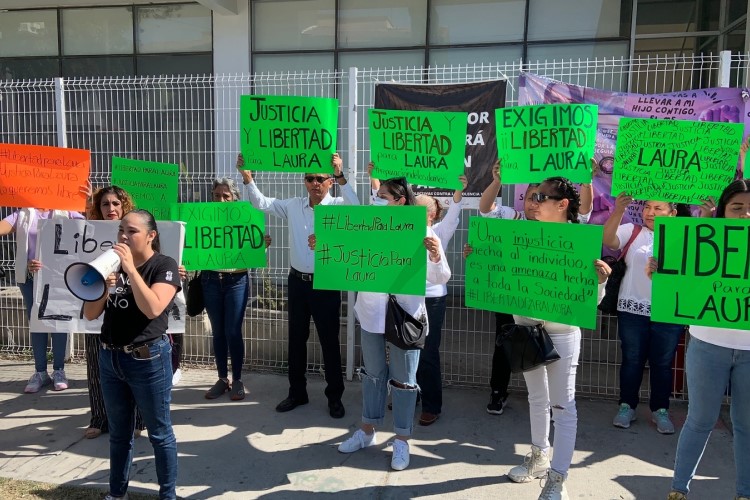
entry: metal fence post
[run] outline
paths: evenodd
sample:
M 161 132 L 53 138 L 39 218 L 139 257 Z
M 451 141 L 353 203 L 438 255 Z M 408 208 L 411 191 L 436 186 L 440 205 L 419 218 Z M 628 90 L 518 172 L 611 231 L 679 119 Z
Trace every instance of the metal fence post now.
M 55 109 L 56 121 L 57 143 L 58 147 L 67 147 L 66 107 L 64 86 L 64 82 L 63 78 L 59 77 L 54 79 L 55 87 Z
M 721 51 L 720 56 L 718 72 L 718 79 L 719 87 L 731 87 L 731 51 Z
M 348 118 L 348 135 L 347 139 L 348 149 L 348 182 L 354 183 L 353 188 L 356 193 L 357 153 L 357 147 L 358 115 L 357 111 L 358 101 L 358 84 L 357 79 L 358 71 L 356 67 L 351 67 L 349 70 L 348 85 L 349 83 L 348 104 L 349 104 L 347 112 Z M 347 294 L 347 304 L 346 327 L 347 340 L 346 345 L 346 377 L 350 382 L 353 378 L 354 368 L 355 342 L 355 322 L 354 311 L 355 293 L 350 290 Z

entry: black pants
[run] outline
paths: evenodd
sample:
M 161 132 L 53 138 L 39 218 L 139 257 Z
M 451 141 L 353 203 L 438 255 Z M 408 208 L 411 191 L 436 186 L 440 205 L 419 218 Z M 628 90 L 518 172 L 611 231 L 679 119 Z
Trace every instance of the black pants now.
M 327 386 L 325 392 L 329 402 L 340 401 L 344 388 L 339 338 L 340 324 L 341 291 L 315 290 L 311 281 L 304 281 L 291 273 L 288 278 L 288 301 L 289 315 L 288 357 L 289 369 L 288 374 L 290 386 L 289 396 L 298 399 L 307 399 L 306 383 L 307 357 L 307 343 L 310 333 L 310 317 L 314 321 L 322 351 Z
M 501 347 L 500 348 L 495 341 L 492 362 L 492 366 L 490 384 L 492 392 L 499 392 L 502 398 L 508 397 L 508 390 L 511 374 L 510 366 L 505 356 Z M 500 334 L 502 325 L 509 324 L 515 323 L 512 315 L 504 313 L 495 313 L 496 329 L 496 337 Z

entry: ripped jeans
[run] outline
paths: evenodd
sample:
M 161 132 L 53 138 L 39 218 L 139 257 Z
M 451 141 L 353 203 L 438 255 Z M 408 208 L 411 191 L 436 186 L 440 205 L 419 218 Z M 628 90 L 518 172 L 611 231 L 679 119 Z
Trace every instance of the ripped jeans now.
M 372 333 L 362 329 L 361 334 L 361 341 L 364 366 L 362 373 L 362 390 L 363 400 L 362 423 L 378 426 L 383 424 L 385 414 L 387 394 L 390 390 L 392 397 L 393 430 L 397 435 L 408 436 L 412 435 L 417 392 L 416 374 L 419 362 L 420 350 L 403 350 L 388 343 L 389 350 L 388 361 L 386 357 L 386 342 L 383 333 Z M 412 387 L 411 389 L 400 388 L 390 383 L 391 380 Z
M 550 364 L 523 373 L 527 386 L 530 411 L 531 436 L 532 444 L 542 449 L 545 453 L 549 453 L 550 406 L 553 412 L 555 429 L 554 440 L 554 450 L 551 461 L 551 468 L 566 476 L 571 463 L 575 446 L 577 427 L 577 412 L 575 398 L 575 381 L 580 352 L 581 338 L 581 329 L 571 333 L 549 334 L 551 339 L 561 358 L 561 359 Z

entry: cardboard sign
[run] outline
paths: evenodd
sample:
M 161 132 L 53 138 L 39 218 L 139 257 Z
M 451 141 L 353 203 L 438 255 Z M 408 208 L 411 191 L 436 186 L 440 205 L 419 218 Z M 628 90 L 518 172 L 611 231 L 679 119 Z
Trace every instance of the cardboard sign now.
M 85 212 L 86 196 L 80 189 L 86 185 L 90 169 L 90 151 L 86 150 L 40 146 L 8 144 L 0 144 L 0 206 L 63 210 Z
M 471 216 L 468 241 L 473 249 L 466 262 L 466 306 L 530 317 L 593 329 L 596 325 L 598 297 L 597 291 L 598 283 L 594 262 L 600 256 L 603 227 L 587 225 L 495 219 Z
M 179 168 L 178 164 L 163 163 L 116 157 L 112 157 L 112 184 L 120 187 L 130 194 L 137 208 L 150 211 L 156 220 L 170 220 L 170 205 L 178 202 Z
M 331 162 L 332 155 L 336 152 L 338 116 L 338 100 L 330 98 L 287 96 L 265 96 L 243 95 L 240 101 L 240 143 L 246 169 L 253 170 L 290 172 L 299 173 L 315 173 L 319 172 L 333 174 Z
M 94 321 L 87 321 L 83 316 L 83 302 L 75 297 L 65 285 L 64 274 L 69 265 L 80 262 L 90 262 L 117 243 L 119 221 L 92 221 L 63 219 L 39 220 L 39 230 L 36 253 L 43 266 L 34 278 L 34 293 L 35 301 L 31 312 L 30 331 L 39 332 L 69 332 L 101 333 L 101 317 Z M 181 259 L 184 230 L 182 224 L 175 222 L 157 221 L 161 245 L 161 253 L 171 257 L 179 264 Z M 175 297 L 173 307 L 170 311 L 168 333 L 185 333 L 185 300 L 182 290 Z
M 394 207 L 317 205 L 315 209 L 315 234 L 316 235 L 314 289 L 364 291 L 414 295 L 424 295 L 426 287 L 427 252 L 423 241 L 426 236 L 426 206 L 404 206 Z
M 717 200 L 723 190 L 735 177 L 744 125 L 740 123 L 720 123 L 703 121 L 661 120 L 630 118 L 622 118 L 619 124 L 612 182 L 611 195 L 616 196 L 623 192 L 641 200 L 654 200 L 680 203 L 699 204 L 711 197 Z
M 750 330 L 750 223 L 748 219 L 723 219 L 661 217 L 656 219 L 655 226 L 654 256 L 658 263 L 658 271 L 653 275 L 651 316 L 654 321 L 735 329 Z
M 263 213 L 245 202 L 211 202 L 207 203 L 182 203 L 173 205 L 173 219 L 186 223 L 183 264 L 187 270 L 247 269 L 261 267 L 266 267 L 265 240 L 265 219 Z
M 376 109 L 369 109 L 369 128 L 371 156 L 376 168 L 372 171 L 373 178 L 384 179 L 405 176 L 410 183 L 428 186 L 455 189 L 463 189 L 458 177 L 464 173 L 464 161 L 468 112 L 408 111 Z
M 518 106 L 496 110 L 498 157 L 501 161 L 501 179 L 504 184 L 531 183 L 539 183 L 550 177 L 561 176 L 578 183 L 592 183 L 591 159 L 594 157 L 598 116 L 598 106 L 589 104 L 556 104 L 550 105 Z

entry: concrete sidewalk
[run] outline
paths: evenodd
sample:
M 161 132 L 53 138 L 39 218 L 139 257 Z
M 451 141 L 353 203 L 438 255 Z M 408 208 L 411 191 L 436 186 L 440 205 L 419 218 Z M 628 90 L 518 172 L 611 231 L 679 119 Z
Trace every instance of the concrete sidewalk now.
M 213 369 L 188 369 L 174 392 L 172 416 L 178 441 L 179 460 L 178 495 L 188 498 L 262 499 L 353 498 L 441 498 L 458 499 L 495 498 L 536 499 L 541 491 L 539 481 L 514 485 L 504 475 L 510 468 L 521 463 L 530 446 L 528 406 L 524 395 L 513 395 L 503 416 L 486 414 L 487 390 L 445 388 L 443 415 L 432 427 L 415 427 L 410 468 L 400 472 L 390 470 L 390 448 L 386 444 L 392 437 L 390 415 L 386 415 L 387 426 L 378 433 L 379 445 L 348 455 L 337 453 L 336 446 L 358 426 L 361 403 L 360 383 L 349 382 L 343 399 L 348 413 L 341 421 L 329 418 L 321 377 L 312 377 L 309 384 L 310 403 L 284 415 L 274 411 L 275 405 L 287 395 L 287 377 L 247 372 L 244 378 L 248 396 L 243 402 L 231 402 L 227 396 L 210 402 L 202 394 L 216 379 Z M 33 365 L 29 361 L 0 361 L 0 476 L 64 484 L 88 485 L 106 491 L 108 479 L 108 441 L 106 435 L 90 441 L 82 437 L 89 418 L 84 364 L 69 364 L 65 369 L 71 381 L 71 389 L 58 393 L 46 389 L 35 395 L 21 394 Z M 657 434 L 646 405 L 638 408 L 638 419 L 628 431 L 610 425 L 617 406 L 613 401 L 578 400 L 579 425 L 576 451 L 567 485 L 571 498 L 614 499 L 664 499 L 669 491 L 677 437 Z M 731 433 L 720 424 L 713 434 L 693 485 L 693 498 L 733 499 L 735 478 Z M 157 492 L 152 450 L 147 438 L 137 439 L 131 482 L 131 491 Z M 679 430 L 684 420 L 687 406 L 679 405 L 671 411 Z

